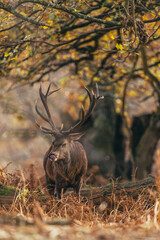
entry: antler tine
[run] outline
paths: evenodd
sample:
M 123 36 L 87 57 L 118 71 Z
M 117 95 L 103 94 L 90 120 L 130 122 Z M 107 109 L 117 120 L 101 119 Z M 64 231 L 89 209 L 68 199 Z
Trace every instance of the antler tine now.
M 104 96 L 100 96 L 99 94 L 99 90 L 97 82 L 96 84 L 96 98 L 97 100 L 102 99 L 104 99 Z
M 47 96 L 49 96 L 54 93 L 60 90 L 60 88 L 59 88 L 55 90 L 54 90 L 50 92 L 49 92 Z
M 82 132 L 86 133 L 85 132 L 83 129 L 83 127 L 90 117 L 92 113 L 97 101 L 102 98 L 103 98 L 103 97 L 99 95 L 98 85 L 96 83 L 96 95 L 92 90 L 91 92 L 85 87 L 86 90 L 89 97 L 90 103 L 89 108 L 86 114 L 84 113 L 84 109 L 82 105 L 81 114 L 81 118 L 79 122 L 74 126 L 69 129 L 70 130 L 64 131 L 62 132 L 65 133 L 71 136 L 82 135 L 84 134 L 80 132 Z
M 39 110 L 37 104 L 35 105 L 35 109 L 38 115 L 44 120 L 48 122 L 48 119 L 44 116 L 42 114 Z
M 48 96 L 50 90 L 51 84 L 51 82 L 49 85 L 46 93 L 45 96 Z M 41 93 L 42 91 L 41 85 L 40 84 Z
M 85 88 L 88 94 L 90 101 L 90 105 L 85 117 L 85 119 L 88 119 L 90 116 L 96 104 L 96 103 L 99 99 L 103 99 L 103 96 L 100 96 L 99 93 L 98 85 L 96 82 L 96 93 L 93 92 L 95 91 L 91 91 L 91 92 L 86 88 Z
M 45 121 L 49 123 L 52 129 L 50 129 L 43 127 L 38 124 L 37 123 L 38 127 L 42 130 L 41 131 L 47 134 L 53 134 L 55 135 L 59 133 L 59 131 L 56 127 L 52 118 L 51 115 L 48 105 L 47 101 L 47 97 L 54 93 L 55 92 L 59 91 L 60 89 L 61 88 L 51 91 L 50 92 L 51 83 L 50 83 L 47 89 L 46 93 L 45 95 L 42 91 L 41 85 L 39 89 L 39 94 L 43 105 L 46 112 L 47 116 L 44 116 L 39 110 L 37 105 L 37 103 L 35 107 L 36 111 L 41 118 Z
M 90 103 L 89 108 L 86 115 L 86 118 L 91 114 L 93 110 L 96 103 L 96 97 L 94 92 L 93 91 L 91 92 L 86 88 L 85 88 L 87 91 L 88 95 L 90 99 Z
M 44 121 L 46 119 L 48 123 L 49 123 L 52 128 L 52 130 L 57 130 L 53 121 L 48 107 L 47 98 L 48 96 L 57 91 L 61 89 L 52 90 L 54 91 L 49 92 L 50 90 L 51 84 L 49 84 L 46 94 L 43 94 L 41 86 L 40 87 L 39 92 L 41 100 L 46 111 L 48 118 L 47 120 L 47 118 L 43 116 Z M 42 114 L 41 115 L 42 117 Z
M 38 126 L 43 133 L 49 134 L 53 134 L 53 131 L 38 124 L 37 121 L 35 121 L 37 126 Z
M 82 104 L 81 114 L 81 118 L 79 122 L 74 126 L 69 129 L 70 130 L 64 131 L 62 131 L 67 133 L 74 132 L 75 129 L 79 129 L 80 125 L 81 126 L 85 119 L 84 107 Z

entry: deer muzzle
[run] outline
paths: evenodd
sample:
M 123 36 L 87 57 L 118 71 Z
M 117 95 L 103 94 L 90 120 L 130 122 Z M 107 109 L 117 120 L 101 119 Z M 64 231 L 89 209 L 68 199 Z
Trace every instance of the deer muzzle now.
M 57 161 L 58 159 L 56 155 L 52 153 L 51 152 L 48 156 L 51 161 Z

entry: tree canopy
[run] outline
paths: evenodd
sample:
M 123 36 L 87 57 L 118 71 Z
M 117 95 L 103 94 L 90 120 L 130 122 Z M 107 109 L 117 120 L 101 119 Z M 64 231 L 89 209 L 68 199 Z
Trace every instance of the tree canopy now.
M 127 85 L 130 79 L 143 79 L 147 87 L 151 85 L 152 91 L 148 91 L 149 96 L 156 92 L 159 100 L 159 86 L 160 84 L 158 79 L 160 62 L 158 46 L 160 37 L 160 4 L 158 0 L 152 1 L 125 0 L 111 1 L 99 0 L 95 1 L 89 0 L 54 1 L 36 0 L 22 0 L 18 1 L 10 0 L 2 0 L 0 3 L 0 19 L 1 23 L 0 32 L 1 38 L 0 45 L 1 65 L 0 70 L 1 76 L 9 77 L 15 85 L 26 82 L 32 84 L 47 79 L 49 73 L 54 72 L 65 66 L 71 66 L 77 79 L 84 81 L 89 85 L 96 81 L 101 83 L 109 89 L 109 85 L 118 84 L 123 85 L 122 92 L 126 91 Z M 142 65 L 136 63 L 139 61 L 143 63 Z

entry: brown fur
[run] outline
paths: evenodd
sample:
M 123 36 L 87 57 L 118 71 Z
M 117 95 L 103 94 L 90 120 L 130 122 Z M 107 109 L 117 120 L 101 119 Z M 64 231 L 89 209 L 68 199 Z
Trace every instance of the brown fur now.
M 48 189 L 50 194 L 54 194 L 55 191 L 58 198 L 61 198 L 61 192 L 63 188 L 64 192 L 67 188 L 72 187 L 76 192 L 79 198 L 80 193 L 81 185 L 82 187 L 83 178 L 87 170 L 87 160 L 86 153 L 81 143 L 80 143 L 76 141 L 70 141 L 70 140 L 63 137 L 62 138 L 55 140 L 45 155 L 44 160 L 44 168 L 45 170 Z M 57 160 L 51 160 L 49 156 L 50 156 L 53 155 L 57 156 Z

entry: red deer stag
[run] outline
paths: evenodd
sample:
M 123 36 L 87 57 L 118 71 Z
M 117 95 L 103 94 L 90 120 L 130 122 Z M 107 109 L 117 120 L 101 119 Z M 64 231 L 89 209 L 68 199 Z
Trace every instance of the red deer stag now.
M 35 109 L 38 115 L 50 125 L 51 129 L 41 126 L 37 123 L 38 126 L 43 133 L 52 135 L 54 139 L 49 149 L 45 154 L 43 164 L 46 176 L 48 190 L 51 195 L 56 191 L 56 196 L 59 200 L 61 197 L 61 190 L 65 191 L 67 188 L 72 187 L 76 192 L 79 199 L 80 195 L 80 191 L 82 184 L 83 178 L 87 170 L 87 160 L 86 153 L 81 143 L 77 141 L 85 132 L 87 128 L 87 124 L 90 118 L 97 101 L 102 98 L 99 94 L 98 90 L 98 86 L 96 86 L 96 93 L 92 92 L 85 88 L 88 94 L 90 101 L 90 105 L 88 110 L 85 114 L 83 106 L 81 112 L 81 118 L 77 124 L 69 129 L 70 130 L 65 130 L 56 128 L 55 124 L 51 116 L 47 101 L 47 97 L 61 89 L 50 91 L 51 84 L 50 84 L 45 95 L 44 95 L 40 86 L 39 92 L 40 98 L 45 109 L 46 115 L 43 115 L 39 110 L 36 103 Z

